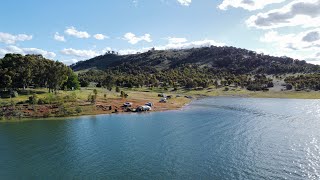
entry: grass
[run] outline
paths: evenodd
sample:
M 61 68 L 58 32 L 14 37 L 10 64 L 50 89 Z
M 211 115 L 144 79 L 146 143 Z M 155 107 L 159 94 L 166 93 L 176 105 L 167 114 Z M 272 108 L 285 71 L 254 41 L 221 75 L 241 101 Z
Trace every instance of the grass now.
M 105 88 L 83 88 L 84 89 L 73 91 L 58 91 L 57 94 L 48 93 L 47 89 L 29 89 L 30 93 L 24 93 L 14 98 L 0 99 L 0 107 L 6 105 L 17 104 L 14 106 L 9 106 L 14 108 L 13 112 L 18 111 L 16 112 L 22 115 L 22 120 L 36 118 L 44 119 L 42 118 L 63 117 L 69 117 L 87 115 L 108 114 L 112 113 L 117 109 L 119 113 L 126 111 L 120 107 L 127 101 L 134 104 L 133 109 L 148 102 L 153 102 L 154 104 L 153 111 L 158 111 L 178 109 L 190 102 L 190 99 L 184 98 L 176 98 L 175 96 L 166 103 L 159 103 L 158 93 L 152 91 L 147 93 L 145 89 L 131 89 L 121 88 L 121 90 L 128 94 L 128 98 L 121 98 L 119 92 L 115 92 L 115 88 L 111 92 Z M 37 100 L 41 99 L 48 103 L 53 102 L 52 105 L 44 104 L 46 105 L 32 105 L 26 102 L 33 94 L 37 94 Z M 21 121 L 18 116 L 5 114 L 7 115 L 4 117 L 0 117 L 0 121 L 5 122 Z M 93 90 L 97 89 L 97 96 L 96 103 L 92 104 L 88 101 L 88 97 L 94 95 Z M 50 96 L 53 101 L 48 100 Z M 111 110 L 108 109 L 111 105 Z
M 218 89 L 211 87 L 199 90 L 189 90 L 179 89 L 175 92 L 172 88 L 167 91 L 160 88 L 154 88 L 152 89 L 144 87 L 142 88 L 135 88 L 129 89 L 125 88 L 121 88 L 121 90 L 128 94 L 128 98 L 124 99 L 120 97 L 120 93 L 115 92 L 115 87 L 111 92 L 105 88 L 84 88 L 80 90 L 72 91 L 62 91 L 56 92 L 60 99 L 64 99 L 68 96 L 76 96 L 76 101 L 65 101 L 59 107 L 63 107 L 66 112 L 65 116 L 70 117 L 86 115 L 109 114 L 113 112 L 115 108 L 121 107 L 125 101 L 133 102 L 135 106 L 142 105 L 147 102 L 151 102 L 156 103 L 155 111 L 171 110 L 180 108 L 189 103 L 192 100 L 182 97 L 176 99 L 176 95 L 197 97 L 206 96 L 233 96 L 259 98 L 280 98 L 303 99 L 320 99 L 320 92 L 313 91 L 309 92 L 303 91 L 281 91 L 277 92 L 273 91 L 263 92 L 254 92 L 239 88 L 229 87 L 229 91 L 225 91 L 225 88 L 220 88 Z M 45 99 L 53 94 L 48 93 L 47 89 L 33 89 L 28 93 L 21 93 L 18 97 L 14 98 L 0 99 L 0 106 L 20 103 L 25 102 L 35 93 L 39 99 Z M 98 90 L 97 100 L 97 104 L 105 106 L 111 105 L 113 109 L 110 111 L 100 110 L 95 104 L 91 104 L 88 101 L 88 96 L 94 95 L 93 90 L 94 89 Z M 164 93 L 168 95 L 173 95 L 173 98 L 166 104 L 159 103 L 158 93 Z M 35 110 L 31 116 L 26 116 L 27 118 L 38 117 L 49 117 L 50 118 L 59 116 L 59 114 L 51 114 L 47 116 L 43 114 L 38 114 L 38 110 Z M 15 120 L 14 117 L 8 117 L 11 119 L 5 119 L 0 117 L 1 122 L 9 122 L 22 121 L 20 120 Z M 36 105 L 36 108 L 40 109 L 44 107 L 43 105 Z M 28 105 L 30 109 L 33 105 Z
M 232 88 L 231 87 L 229 91 L 224 91 L 224 89 L 223 88 L 217 89 L 213 88 L 208 90 L 209 89 L 198 91 L 186 91 L 183 93 L 193 95 L 215 96 L 239 96 L 243 97 L 262 98 L 279 98 L 300 99 L 320 99 L 320 92 L 313 91 L 309 92 L 303 91 L 276 91 L 278 92 L 273 91 L 269 91 L 265 92 L 259 91 L 255 92 L 246 90 L 247 89 L 236 88 Z
M 220 88 L 216 89 L 215 87 L 211 87 L 200 90 L 189 90 L 179 89 L 176 91 L 172 92 L 172 89 L 169 90 L 169 93 L 178 94 L 180 94 L 192 96 L 238 96 L 242 97 L 263 98 L 279 98 L 300 99 L 320 99 L 320 92 L 314 91 L 306 92 L 308 91 L 269 91 L 265 92 L 259 91 L 255 92 L 240 88 L 230 87 L 229 88 L 228 92 L 227 90 L 226 92 L 224 88 Z M 155 88 L 151 90 L 147 88 L 136 88 L 131 90 L 142 92 L 149 91 L 149 92 L 158 93 L 167 92 L 162 89 L 158 88 Z
M 147 97 L 153 99 L 158 99 L 158 93 L 174 94 L 180 94 L 194 96 L 240 96 L 244 97 L 265 98 L 283 98 L 306 99 L 320 99 L 320 92 L 313 91 L 309 92 L 301 91 L 286 91 L 274 92 L 270 91 L 266 92 L 254 92 L 239 88 L 231 88 L 230 87 L 228 91 L 224 91 L 224 88 L 217 89 L 213 87 L 208 88 L 200 90 L 189 90 L 178 89 L 177 91 L 173 91 L 170 88 L 168 92 L 160 88 L 154 88 L 152 89 L 144 87 L 142 88 L 134 88 L 130 89 L 122 88 L 120 89 L 129 94 L 128 100 L 137 99 L 143 99 Z M 111 91 L 104 88 L 82 88 L 84 89 L 73 91 L 58 91 L 57 95 L 63 97 L 68 95 L 75 94 L 78 100 L 86 101 L 89 95 L 93 95 L 93 89 L 97 89 L 98 93 L 98 100 L 101 100 L 115 98 L 119 98 L 119 93 L 115 92 L 115 88 Z M 33 93 L 37 94 L 37 97 L 43 99 L 49 96 L 47 89 L 35 89 L 31 90 L 29 94 L 20 94 L 17 98 L 12 98 L 0 99 L 0 105 L 22 102 L 26 102 Z M 105 99 L 104 94 L 107 94 Z

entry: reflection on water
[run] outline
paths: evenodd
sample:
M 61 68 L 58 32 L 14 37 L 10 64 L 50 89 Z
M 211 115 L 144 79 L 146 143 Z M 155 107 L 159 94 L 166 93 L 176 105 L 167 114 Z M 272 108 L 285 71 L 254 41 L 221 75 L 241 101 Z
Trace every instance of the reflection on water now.
M 196 101 L 182 110 L 156 113 L 121 115 L 103 115 L 91 117 L 81 117 L 76 120 L 66 121 L 35 121 L 20 123 L 0 124 L 0 179 L 9 179 L 43 177 L 55 179 L 86 178 L 135 179 L 277 179 L 320 179 L 320 151 L 319 146 L 320 130 L 320 100 L 264 99 L 236 98 L 209 98 Z

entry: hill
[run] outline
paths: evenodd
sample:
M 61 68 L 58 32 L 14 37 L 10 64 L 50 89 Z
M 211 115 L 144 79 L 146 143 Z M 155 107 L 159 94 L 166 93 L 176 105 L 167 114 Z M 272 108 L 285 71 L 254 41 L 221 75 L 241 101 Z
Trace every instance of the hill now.
M 83 86 L 87 85 L 90 82 L 95 82 L 100 86 L 112 87 L 114 85 L 122 87 L 140 87 L 144 86 L 151 87 L 160 87 L 165 89 L 172 88 L 185 88 L 189 89 L 196 88 L 206 88 L 212 85 L 219 87 L 227 87 L 231 85 L 238 87 L 245 87 L 249 90 L 268 90 L 268 88 L 273 87 L 273 80 L 270 76 L 278 76 L 290 74 L 306 74 L 320 72 L 320 66 L 306 63 L 308 62 L 286 57 L 276 57 L 257 53 L 249 50 L 232 47 L 218 47 L 212 46 L 208 47 L 187 49 L 175 50 L 153 50 L 143 53 L 128 55 L 107 54 L 90 59 L 86 61 L 79 62 L 70 67 L 76 71 L 90 70 L 83 73 L 79 73 L 79 78 Z
M 301 61 L 287 57 L 276 57 L 257 53 L 249 50 L 232 47 L 218 47 L 213 46 L 209 47 L 175 50 L 163 50 L 159 51 L 155 50 L 139 54 L 125 55 L 107 54 L 71 65 L 71 68 L 76 71 L 88 69 L 95 69 L 104 70 L 125 65 L 138 66 L 142 68 L 147 67 L 153 67 L 158 70 L 166 70 L 188 65 L 196 65 L 202 67 L 206 67 L 231 72 L 236 74 L 255 73 L 277 74 L 286 73 L 305 73 L 314 72 L 319 70 L 319 66 L 306 63 L 306 61 Z

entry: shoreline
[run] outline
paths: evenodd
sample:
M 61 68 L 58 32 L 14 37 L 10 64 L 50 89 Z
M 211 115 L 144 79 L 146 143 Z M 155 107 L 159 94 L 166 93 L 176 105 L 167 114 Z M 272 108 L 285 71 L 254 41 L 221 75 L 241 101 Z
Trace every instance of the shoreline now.
M 0 119 L 0 123 L 21 122 L 36 120 L 66 120 L 73 119 L 85 116 L 89 116 L 106 115 L 117 114 L 140 113 L 138 112 L 129 112 L 125 109 L 120 106 L 125 102 L 132 102 L 136 105 L 132 107 L 137 107 L 137 105 L 142 105 L 147 102 L 154 102 L 155 105 L 150 112 L 161 112 L 175 110 L 180 110 L 189 105 L 194 101 L 199 99 L 208 98 L 220 97 L 239 98 L 259 98 L 282 99 L 320 99 L 320 92 L 298 92 L 294 91 L 276 92 L 272 91 L 266 92 L 253 92 L 242 90 L 220 91 L 216 89 L 209 92 L 205 90 L 197 91 L 186 91 L 168 92 L 168 94 L 172 94 L 172 96 L 177 96 L 171 99 L 166 103 L 159 103 L 158 98 L 159 100 L 158 93 L 154 91 L 150 92 L 143 91 L 143 89 L 137 90 L 132 90 L 128 93 L 134 98 L 122 99 L 118 97 L 118 98 L 99 99 L 96 104 L 91 105 L 84 101 L 79 101 L 75 103 L 71 103 L 64 105 L 69 108 L 82 107 L 84 110 L 80 113 L 67 114 L 62 116 L 61 115 L 53 114 L 49 116 L 44 116 L 44 113 L 40 114 L 31 115 L 28 117 L 12 117 Z M 37 105 L 37 108 L 40 109 L 51 105 Z M 106 110 L 106 107 L 112 107 L 112 110 Z M 188 98 L 188 96 L 192 96 L 192 99 Z M 114 109 L 118 109 L 117 113 Z M 21 114 L 22 110 L 18 110 Z M 312 95 L 316 94 L 316 96 Z
M 76 120 L 77 118 L 88 117 L 102 116 L 109 115 L 116 115 L 135 114 L 139 114 L 154 113 L 159 112 L 178 111 L 182 110 L 186 107 L 190 105 L 193 101 L 199 99 L 197 98 L 190 100 L 190 102 L 182 105 L 181 107 L 164 109 L 155 110 L 151 111 L 137 112 L 126 112 L 122 111 L 115 113 L 112 112 L 104 113 L 88 114 L 74 115 L 62 117 L 56 116 L 58 117 L 36 117 L 18 118 L 14 118 L 10 119 L 0 120 L 0 123 L 15 123 L 33 121 L 57 121 L 72 120 Z

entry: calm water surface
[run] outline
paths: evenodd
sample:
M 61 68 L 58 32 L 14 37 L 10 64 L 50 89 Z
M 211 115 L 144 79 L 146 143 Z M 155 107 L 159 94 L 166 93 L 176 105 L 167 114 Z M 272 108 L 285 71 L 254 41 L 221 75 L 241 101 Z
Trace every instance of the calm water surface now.
M 162 112 L 141 114 L 105 115 L 90 117 L 80 117 L 75 120 L 61 121 L 34 121 L 19 123 L 0 124 L 0 179 L 88 179 L 232 179 L 320 179 L 320 100 L 257 99 L 233 98 L 209 98 L 196 101 L 184 109 L 179 111 Z

